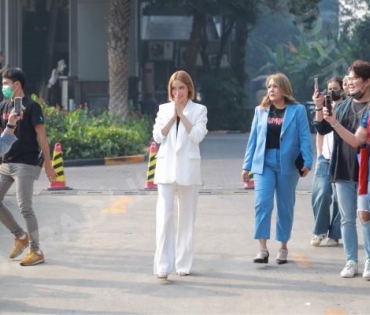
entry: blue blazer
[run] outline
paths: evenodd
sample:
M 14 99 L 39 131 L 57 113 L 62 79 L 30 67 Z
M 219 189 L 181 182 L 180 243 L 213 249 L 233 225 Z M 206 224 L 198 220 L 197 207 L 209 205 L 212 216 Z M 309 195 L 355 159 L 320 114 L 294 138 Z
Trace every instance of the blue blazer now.
M 283 174 L 298 173 L 294 162 L 300 153 L 303 157 L 305 166 L 311 169 L 312 163 L 312 158 L 311 137 L 305 105 L 297 104 L 287 104 L 283 123 L 280 136 L 280 150 L 281 172 Z M 264 109 L 257 105 L 255 112 L 246 151 L 243 168 L 257 174 L 263 174 L 265 152 L 267 131 L 268 124 L 267 124 L 270 108 Z

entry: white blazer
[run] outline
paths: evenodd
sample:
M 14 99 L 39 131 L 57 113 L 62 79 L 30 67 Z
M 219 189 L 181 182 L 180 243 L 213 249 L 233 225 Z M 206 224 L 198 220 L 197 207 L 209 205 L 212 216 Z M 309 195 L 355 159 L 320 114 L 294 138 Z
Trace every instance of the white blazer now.
M 207 120 L 207 107 L 193 102 L 189 100 L 185 107 L 183 112 L 186 117 L 193 126 L 192 130 L 189 134 L 180 120 L 177 131 L 176 121 L 172 126 L 167 136 L 163 136 L 161 130 L 174 115 L 175 106 L 174 102 L 167 103 L 160 105 L 153 129 L 153 138 L 155 142 L 160 143 L 160 147 L 157 154 L 154 182 L 158 184 L 168 184 L 175 183 L 186 186 L 191 185 L 202 185 L 201 172 L 201 160 L 199 144 L 204 138 L 208 131 L 206 128 Z

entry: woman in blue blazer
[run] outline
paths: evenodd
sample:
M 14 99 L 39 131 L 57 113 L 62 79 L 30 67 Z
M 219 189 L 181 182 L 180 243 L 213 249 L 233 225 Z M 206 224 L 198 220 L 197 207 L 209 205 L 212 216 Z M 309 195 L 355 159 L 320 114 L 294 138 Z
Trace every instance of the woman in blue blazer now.
M 276 73 L 269 76 L 266 80 L 267 93 L 260 105 L 256 107 L 244 161 L 242 175 L 242 180 L 246 183 L 249 179 L 249 173 L 253 171 L 255 184 L 255 231 L 254 238 L 259 240 L 260 248 L 254 261 L 256 263 L 268 263 L 269 255 L 266 242 L 270 238 L 271 218 L 274 205 L 274 195 L 276 191 L 277 212 L 276 217 L 276 240 L 280 242 L 280 247 L 276 260 L 278 264 L 286 264 L 288 252 L 287 245 L 290 238 L 293 223 L 295 200 L 295 192 L 300 172 L 302 177 L 306 176 L 311 168 L 312 160 L 311 138 L 306 110 L 304 105 L 298 104 L 294 98 L 291 85 L 289 80 L 283 73 Z M 303 158 L 303 164 L 297 171 L 296 161 L 300 154 Z

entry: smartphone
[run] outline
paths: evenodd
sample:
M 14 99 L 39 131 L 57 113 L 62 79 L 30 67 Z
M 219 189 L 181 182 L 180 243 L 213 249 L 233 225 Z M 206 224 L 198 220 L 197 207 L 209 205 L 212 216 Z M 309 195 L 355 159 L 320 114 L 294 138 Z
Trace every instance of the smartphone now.
M 324 105 L 327 109 L 329 117 L 330 116 L 332 115 L 332 110 L 331 99 L 330 95 L 325 95 L 325 100 Z
M 319 90 L 318 79 L 318 77 L 315 77 L 314 80 L 314 87 L 315 91 L 318 90 Z
M 20 116 L 22 111 L 22 97 L 15 97 L 14 100 L 14 109 L 18 116 Z

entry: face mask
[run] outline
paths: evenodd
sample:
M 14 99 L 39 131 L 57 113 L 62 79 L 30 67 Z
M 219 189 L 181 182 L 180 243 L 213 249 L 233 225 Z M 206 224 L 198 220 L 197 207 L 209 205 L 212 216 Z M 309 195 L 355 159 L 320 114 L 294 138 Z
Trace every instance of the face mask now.
M 351 96 L 356 100 L 357 100 L 361 99 L 364 94 L 360 89 L 359 91 L 355 93 L 350 95 Z
M 331 97 L 333 101 L 338 101 L 340 98 L 341 100 L 342 94 L 340 90 L 339 91 L 335 90 L 332 90 L 331 93 Z
M 4 85 L 2 88 L 2 92 L 5 98 L 10 99 L 12 98 L 14 93 L 13 94 L 12 85 Z

